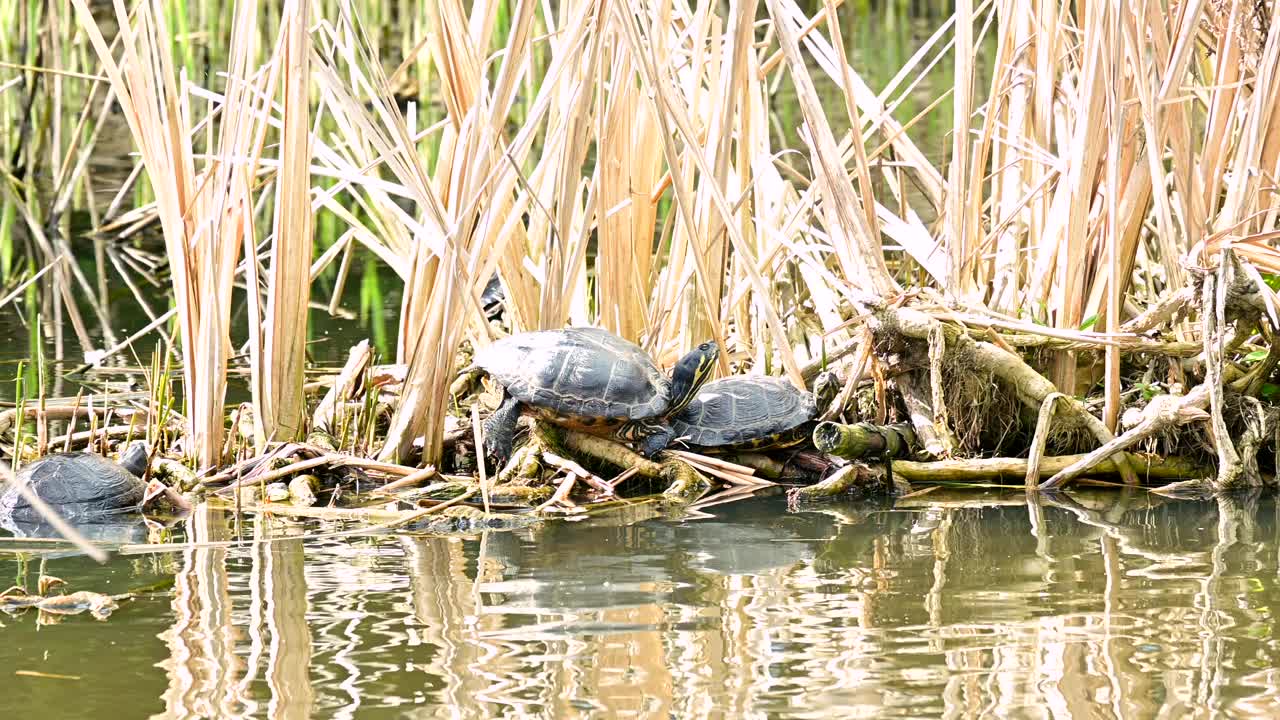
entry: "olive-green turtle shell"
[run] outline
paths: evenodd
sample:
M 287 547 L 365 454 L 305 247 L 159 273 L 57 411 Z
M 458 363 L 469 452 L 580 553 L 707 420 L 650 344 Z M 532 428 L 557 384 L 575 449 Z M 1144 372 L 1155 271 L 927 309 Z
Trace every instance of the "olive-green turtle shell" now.
M 84 452 L 72 452 L 47 455 L 23 467 L 17 474 L 35 494 L 65 517 L 77 518 L 111 513 L 138 506 L 143 500 L 147 484 L 119 464 L 94 453 Z M 11 486 L 0 497 L 0 515 L 19 521 L 39 519 L 40 514 Z
M 785 379 L 762 376 L 736 376 L 707 383 L 687 408 L 671 418 L 676 439 L 694 447 L 717 448 L 744 446 L 763 447 L 777 441 L 792 440 L 789 435 L 817 417 L 819 412 L 817 400 L 812 393 L 798 389 Z
M 522 403 L 570 418 L 623 421 L 661 416 L 669 406 L 671 385 L 669 380 L 640 347 L 604 330 L 596 328 L 566 328 L 558 330 L 519 333 L 500 340 L 477 352 L 474 365 L 505 387 L 507 392 Z

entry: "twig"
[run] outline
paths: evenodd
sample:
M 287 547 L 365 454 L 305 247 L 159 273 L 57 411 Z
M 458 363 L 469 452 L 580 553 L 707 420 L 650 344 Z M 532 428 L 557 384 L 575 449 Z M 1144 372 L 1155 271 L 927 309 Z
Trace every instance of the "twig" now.
M 433 479 L 439 476 L 437 469 L 433 466 L 428 466 L 418 471 L 386 484 L 380 490 L 386 492 L 390 492 L 413 487 L 418 485 L 427 480 Z
M 1065 397 L 1061 392 L 1055 392 L 1046 397 L 1039 410 L 1036 429 L 1034 434 L 1028 459 L 1025 483 L 1027 492 L 1035 491 L 1038 486 L 1040 475 L 1040 465 L 1043 458 L 1049 432 L 1050 424 L 1054 415 L 1058 400 Z
M 541 512 L 553 505 L 564 503 L 569 504 L 569 497 L 578 480 L 579 476 L 574 473 L 568 473 L 558 486 L 557 489 L 548 500 L 534 508 L 534 512 Z
M 543 460 L 565 472 L 581 479 L 593 488 L 608 495 L 613 495 L 613 486 L 609 483 L 583 468 L 580 464 L 544 449 L 540 453 Z
M 1163 395 L 1155 397 L 1143 410 L 1141 422 L 1127 432 L 1096 449 L 1057 473 L 1039 486 L 1040 490 L 1052 490 L 1089 471 L 1114 455 L 1141 441 L 1167 429 L 1190 422 L 1209 418 L 1203 408 L 1209 404 L 1210 393 L 1207 384 L 1201 384 L 1183 396 Z

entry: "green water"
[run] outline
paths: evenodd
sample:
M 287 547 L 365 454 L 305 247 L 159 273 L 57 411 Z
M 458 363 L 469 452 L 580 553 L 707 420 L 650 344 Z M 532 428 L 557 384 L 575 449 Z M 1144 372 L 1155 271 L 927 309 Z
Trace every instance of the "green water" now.
M 1274 717 L 1280 710 L 1277 692 L 1277 505 L 1270 499 L 1226 499 L 1211 503 L 1152 503 L 1145 494 L 1098 493 L 1041 505 L 969 493 L 966 506 L 849 504 L 791 513 L 779 496 L 708 508 L 698 517 L 594 521 L 468 538 L 392 535 L 307 541 L 271 538 L 300 530 L 289 523 L 242 531 L 246 544 L 161 555 L 117 556 L 104 567 L 78 557 L 48 559 L 45 569 L 79 588 L 115 593 L 172 579 L 174 586 L 126 603 L 105 623 L 79 616 L 39 628 L 36 615 L 1 618 L 0 668 L 75 677 L 10 676 L 3 680 L 5 707 L 42 717 L 869 717 Z M 187 521 L 191 537 L 231 538 L 225 517 L 203 516 Z

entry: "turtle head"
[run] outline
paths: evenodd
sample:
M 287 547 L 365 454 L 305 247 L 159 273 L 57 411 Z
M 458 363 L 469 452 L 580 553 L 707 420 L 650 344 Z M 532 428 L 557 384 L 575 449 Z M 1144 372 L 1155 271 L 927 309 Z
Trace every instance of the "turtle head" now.
M 834 372 L 825 371 L 818 376 L 814 383 L 813 392 L 816 398 L 819 413 L 824 413 L 831 405 L 839 394 L 842 388 L 838 377 Z
M 702 343 L 680 359 L 673 370 L 672 378 L 671 397 L 668 414 L 675 414 L 687 407 L 702 386 L 712 376 L 719 354 L 719 347 L 713 340 Z
M 120 456 L 120 465 L 130 473 L 140 478 L 146 473 L 150 453 L 148 444 L 143 440 L 136 440 L 129 444 Z

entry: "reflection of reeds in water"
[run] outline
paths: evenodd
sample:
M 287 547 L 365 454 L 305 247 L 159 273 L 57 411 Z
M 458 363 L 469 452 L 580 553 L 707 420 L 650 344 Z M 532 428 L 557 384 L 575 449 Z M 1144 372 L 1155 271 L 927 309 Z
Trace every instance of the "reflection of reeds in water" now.
M 263 710 L 272 718 L 313 717 L 315 700 L 311 680 L 312 637 L 307 618 L 308 597 L 302 540 L 267 540 L 265 529 L 255 526 L 255 543 L 249 546 L 251 564 L 247 579 L 247 619 L 237 607 L 236 591 L 244 587 L 229 567 L 230 551 L 222 547 L 205 547 L 184 551 L 185 559 L 176 576 L 173 604 L 175 623 L 164 635 L 171 655 L 162 664 L 169 676 L 169 688 L 164 697 L 167 717 L 251 717 Z M 186 523 L 195 545 L 231 539 L 225 514 L 204 508 Z M 269 694 L 266 703 L 256 697 L 260 682 Z
M 241 639 L 241 627 L 234 621 L 230 580 L 226 565 L 228 550 L 212 547 L 185 550 L 182 565 L 176 574 L 172 606 L 175 624 L 163 635 L 170 655 L 162 664 L 169 678 L 169 687 L 164 697 L 167 717 L 241 717 L 253 712 L 257 705 L 246 697 L 241 680 L 245 671 L 244 664 L 236 655 L 237 644 Z M 221 515 L 205 508 L 187 520 L 189 536 L 199 542 L 223 540 L 228 537 Z
M 754 535 L 727 526 L 690 535 L 651 526 L 574 528 L 588 539 L 557 549 L 556 534 L 529 539 L 496 533 L 483 539 L 412 537 L 319 543 L 308 548 L 305 575 L 301 545 L 265 525 L 253 531 L 258 546 L 191 550 L 178 577 L 175 626 L 168 633 L 169 715 L 355 714 L 395 706 L 419 717 L 748 716 L 826 711 L 845 717 L 976 716 L 993 708 L 1071 716 L 1109 710 L 1116 717 L 1150 716 L 1161 705 L 1170 713 L 1274 713 L 1277 653 L 1263 634 L 1270 623 L 1268 607 L 1257 591 L 1274 550 L 1258 551 L 1264 530 L 1251 499 L 1223 499 L 1197 517 L 1134 496 L 1094 511 L 1091 500 L 1043 502 L 1032 508 L 1037 525 L 1028 526 L 1024 497 L 1005 500 L 937 499 L 928 515 L 900 513 L 843 517 L 836 523 L 800 515 L 786 531 Z M 226 536 L 212 516 L 193 525 L 198 540 Z M 1191 525 L 1206 528 L 1201 536 L 1187 537 Z
M 271 644 L 265 676 L 272 695 L 268 710 L 271 718 L 309 718 L 313 716 L 315 700 L 311 679 L 312 638 L 307 616 L 309 594 L 305 574 L 305 556 L 302 539 L 272 541 L 258 545 L 255 561 L 262 564 L 263 597 L 266 607 Z

